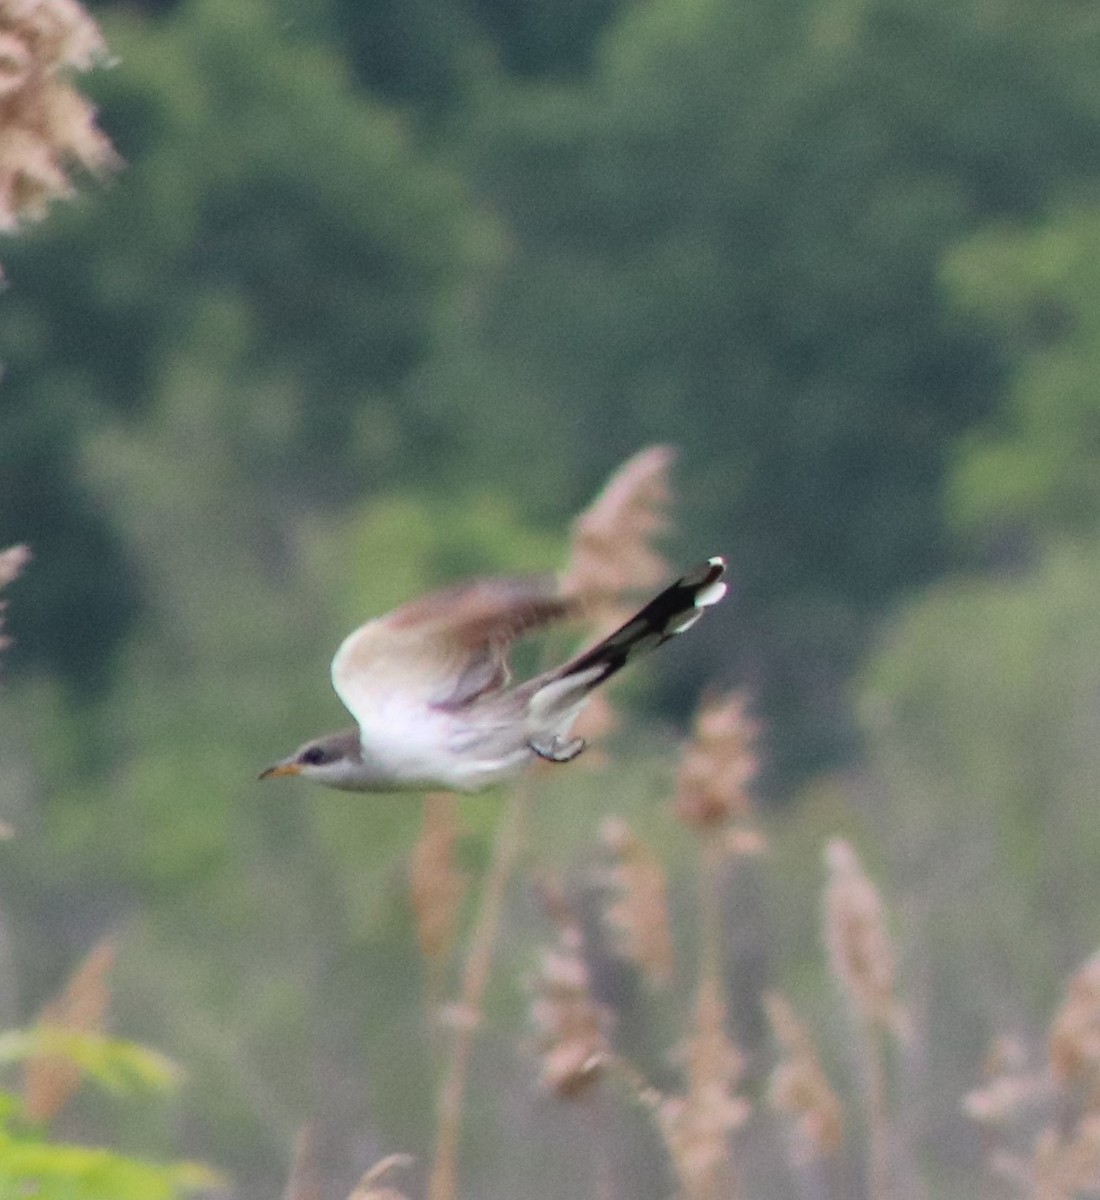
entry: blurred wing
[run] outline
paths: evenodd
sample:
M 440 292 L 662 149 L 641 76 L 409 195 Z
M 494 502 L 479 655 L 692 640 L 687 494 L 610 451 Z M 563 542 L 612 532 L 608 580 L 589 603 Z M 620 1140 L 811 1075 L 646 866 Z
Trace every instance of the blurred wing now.
M 480 580 L 430 593 L 360 627 L 344 640 L 332 661 L 332 680 L 335 691 L 363 729 L 379 728 L 429 709 L 458 709 L 504 686 L 510 677 L 506 658 L 511 641 L 531 630 L 572 613 L 576 603 L 558 595 L 554 578 L 535 576 Z

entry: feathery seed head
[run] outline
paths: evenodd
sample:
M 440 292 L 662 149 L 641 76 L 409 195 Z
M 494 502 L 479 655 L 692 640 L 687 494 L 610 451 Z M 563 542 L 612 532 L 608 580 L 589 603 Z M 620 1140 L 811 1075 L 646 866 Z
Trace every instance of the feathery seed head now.
M 116 945 L 109 937 L 96 944 L 67 982 L 63 991 L 41 1011 L 37 1022 L 43 1027 L 82 1033 L 97 1033 L 103 1030 L 110 998 L 107 979 L 116 957 Z M 59 1112 L 78 1088 L 82 1074 L 82 1068 L 70 1059 L 48 1055 L 25 1061 L 23 1074 L 24 1108 L 27 1118 L 34 1123 L 46 1123 Z
M 42 69 L 56 71 L 65 68 L 86 70 L 107 57 L 106 47 L 97 25 L 76 0 L 7 0 L 0 11 L 0 24 L 24 40 Z
M 1100 1187 L 1100 1115 L 1086 1115 L 1069 1130 L 1063 1132 L 1049 1126 L 1039 1135 L 1031 1161 L 1014 1172 L 1024 1182 L 1029 1194 L 1039 1200 L 1071 1200 L 1084 1194 L 1094 1194 Z
M 996 1126 L 1013 1118 L 1024 1105 L 1044 1099 L 1050 1092 L 1049 1080 L 1045 1080 L 1027 1070 L 1027 1055 L 1024 1046 L 1015 1038 L 1002 1036 L 995 1039 L 982 1065 L 983 1084 L 963 1097 L 963 1111 L 979 1125 Z
M 1023 1050 L 1014 1042 L 1001 1038 L 986 1061 L 984 1086 L 965 1097 L 967 1115 L 986 1126 L 998 1126 L 1020 1116 L 1022 1110 L 1044 1108 L 1048 1114 L 1047 1123 L 1036 1138 L 1029 1156 L 1005 1150 L 991 1155 L 990 1164 L 995 1171 L 1013 1180 L 1024 1192 L 1042 1200 L 1066 1200 L 1100 1191 L 1100 952 L 1084 962 L 1070 978 L 1064 998 L 1051 1023 L 1047 1041 L 1048 1070 L 1028 1073 Z
M 25 566 L 29 561 L 31 556 L 29 548 L 24 545 L 17 545 L 0 552 L 0 588 L 4 587 L 18 577 Z
M 782 1057 L 773 1071 L 769 1086 L 769 1100 L 773 1107 L 796 1118 L 799 1157 L 807 1159 L 836 1152 L 842 1144 L 844 1132 L 842 1107 L 823 1070 L 809 1035 L 786 998 L 773 991 L 764 996 L 765 1009 Z
M 717 979 L 707 976 L 700 985 L 695 1004 L 692 1033 L 679 1054 L 685 1066 L 686 1094 L 663 1098 L 657 1105 L 657 1121 L 685 1195 L 692 1198 L 713 1195 L 718 1180 L 729 1164 L 728 1134 L 747 1121 L 751 1105 L 734 1093 L 743 1069 L 742 1057 L 725 1032 L 725 1007 Z
M 30 73 L 32 66 L 31 52 L 26 42 L 9 33 L 0 33 L 0 100 L 24 85 Z
M 95 125 L 95 109 L 65 82 L 67 72 L 85 70 L 106 57 L 106 49 L 97 25 L 75 0 L 6 0 L 0 7 L 0 229 L 13 230 L 23 220 L 40 218 L 51 200 L 70 194 L 69 168 L 76 167 L 99 172 L 117 166 L 117 157 L 108 139 Z
M 832 970 L 864 1020 L 901 1033 L 903 1022 L 895 991 L 895 959 L 879 892 L 864 872 L 854 848 L 845 840 L 836 837 L 828 843 L 825 854 L 828 876 L 825 894 L 825 934 Z
M 17 578 L 30 558 L 30 550 L 24 545 L 17 545 L 0 552 L 0 590 Z M 5 605 L 5 601 L 0 601 L 0 650 L 10 643 L 10 639 L 3 635 L 3 614 Z
M 758 771 L 759 763 L 755 748 L 760 726 L 748 713 L 748 698 L 741 692 L 705 699 L 696 717 L 695 736 L 683 749 L 678 775 L 675 808 L 678 817 L 687 825 L 699 831 L 711 831 L 726 825 L 731 821 L 750 822 L 752 815 L 752 802 L 748 787 Z
M 668 446 L 653 446 L 631 457 L 613 474 L 594 502 L 574 521 L 569 560 L 558 584 L 563 595 L 575 598 L 592 626 L 591 632 L 597 639 L 612 632 L 632 616 L 633 609 L 623 596 L 630 591 L 655 587 L 668 576 L 668 565 L 652 547 L 652 539 L 670 525 L 665 509 L 672 495 L 667 477 L 676 453 Z M 615 730 L 617 715 L 604 689 L 592 694 L 575 724 L 573 733 L 591 745 Z M 598 748 L 581 760 L 588 768 L 604 766 L 607 757 Z
M 979 1125 L 996 1126 L 1013 1118 L 1020 1108 L 1036 1096 L 1039 1086 L 1033 1077 L 1001 1075 L 991 1080 L 985 1085 L 968 1093 L 963 1099 L 963 1109 L 967 1116 Z
M 1059 1081 L 1066 1082 L 1077 1080 L 1094 1084 L 1100 1081 L 1100 952 L 1085 962 L 1070 979 L 1063 1003 L 1053 1019 L 1048 1037 L 1048 1053 L 1052 1072 Z
M 570 559 L 561 581 L 562 592 L 579 598 L 602 628 L 612 629 L 630 615 L 619 599 L 625 591 L 657 586 L 668 575 L 667 561 L 652 548 L 651 540 L 670 525 L 665 509 L 671 497 L 668 475 L 676 453 L 668 446 L 653 446 L 631 457 L 616 471 L 595 500 L 574 522 Z
M 605 876 L 616 897 L 605 908 L 604 919 L 616 939 L 619 953 L 640 967 L 652 984 L 661 988 L 670 982 L 673 968 L 673 943 L 670 928 L 665 873 L 658 857 L 620 818 L 608 818 L 601 829 L 602 842 L 615 855 L 615 862 Z
M 560 1097 L 573 1098 L 583 1095 L 602 1073 L 610 1052 L 607 1030 L 610 1013 L 592 998 L 588 970 L 583 957 L 583 935 L 560 893 L 551 893 L 547 905 L 559 928 L 557 945 L 541 952 L 538 969 L 529 985 L 531 995 L 529 1018 L 536 1031 L 536 1043 L 541 1063 L 541 1082 Z

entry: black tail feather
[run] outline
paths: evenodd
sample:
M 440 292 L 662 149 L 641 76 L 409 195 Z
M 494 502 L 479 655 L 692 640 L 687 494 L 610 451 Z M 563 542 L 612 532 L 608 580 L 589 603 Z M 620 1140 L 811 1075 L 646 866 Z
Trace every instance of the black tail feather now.
M 678 633 L 683 632 L 701 616 L 703 609 L 718 602 L 725 595 L 725 585 L 719 583 L 727 565 L 722 557 L 714 556 L 664 590 L 622 626 L 596 645 L 562 667 L 556 674 L 560 679 L 602 667 L 602 673 L 592 681 L 591 687 L 598 686 L 638 655 L 654 649 Z

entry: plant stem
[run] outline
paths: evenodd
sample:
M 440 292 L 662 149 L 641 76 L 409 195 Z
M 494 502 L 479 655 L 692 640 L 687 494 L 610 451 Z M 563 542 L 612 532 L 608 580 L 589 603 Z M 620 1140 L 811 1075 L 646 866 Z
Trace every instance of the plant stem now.
M 883 1061 L 883 1036 L 872 1020 L 864 1022 L 867 1091 L 868 1179 L 868 1194 L 871 1200 L 889 1200 L 889 1145 L 888 1108 L 885 1065 Z
M 457 1023 L 449 1061 L 437 1101 L 437 1136 L 427 1196 L 429 1200 L 456 1200 L 457 1164 L 462 1112 L 475 1030 L 481 1019 L 481 1007 L 491 968 L 493 951 L 507 885 L 522 842 L 522 830 L 530 799 L 530 782 L 521 778 L 508 795 L 496 835 L 491 866 L 483 890 L 464 968 Z
M 717 833 L 704 833 L 700 847 L 699 900 L 700 939 L 699 988 L 713 988 L 715 996 L 720 996 L 724 990 L 722 980 L 722 919 L 721 896 L 722 867 L 725 858 L 722 840 Z M 697 1180 L 692 1200 L 717 1200 L 719 1194 L 727 1200 L 737 1200 L 740 1194 L 739 1181 L 727 1146 L 726 1160 Z
M 720 984 L 721 974 L 721 952 L 722 930 L 720 895 L 722 848 L 715 836 L 705 834 L 700 851 L 699 904 L 700 920 L 700 980 L 712 980 Z

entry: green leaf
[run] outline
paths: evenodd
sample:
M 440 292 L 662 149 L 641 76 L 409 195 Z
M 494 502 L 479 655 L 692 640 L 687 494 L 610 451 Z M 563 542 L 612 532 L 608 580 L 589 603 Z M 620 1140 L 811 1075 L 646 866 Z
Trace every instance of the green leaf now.
M 40 1025 L 26 1030 L 11 1030 L 0 1033 L 0 1063 L 11 1063 L 39 1057 L 62 1057 L 76 1064 L 91 1078 L 111 1091 L 126 1092 L 151 1089 L 164 1090 L 176 1082 L 180 1073 L 178 1067 L 165 1056 L 135 1043 L 98 1034 Z

